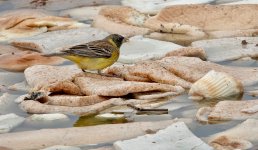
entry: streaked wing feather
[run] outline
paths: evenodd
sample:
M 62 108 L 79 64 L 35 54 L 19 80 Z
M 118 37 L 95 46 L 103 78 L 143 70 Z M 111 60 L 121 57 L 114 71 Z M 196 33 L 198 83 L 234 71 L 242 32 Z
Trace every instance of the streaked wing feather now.
M 108 58 L 112 56 L 112 53 L 113 49 L 112 45 L 104 41 L 100 41 L 96 42 L 92 42 L 84 44 L 78 45 L 72 47 L 67 50 L 63 51 L 65 52 L 73 55 L 77 55 L 86 57 L 97 58 Z

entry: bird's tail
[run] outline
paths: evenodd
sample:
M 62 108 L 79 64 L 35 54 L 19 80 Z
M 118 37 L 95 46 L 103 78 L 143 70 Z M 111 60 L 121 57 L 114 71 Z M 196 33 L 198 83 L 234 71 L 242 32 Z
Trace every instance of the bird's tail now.
M 60 57 L 65 55 L 66 53 L 59 52 L 61 53 L 56 53 L 42 54 L 41 56 L 49 57 L 56 56 L 60 56 Z

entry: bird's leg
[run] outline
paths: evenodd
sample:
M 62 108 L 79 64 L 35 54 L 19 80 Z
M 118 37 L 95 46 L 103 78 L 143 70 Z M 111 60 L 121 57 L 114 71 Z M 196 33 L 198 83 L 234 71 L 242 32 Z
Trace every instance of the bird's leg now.
M 87 72 L 83 69 L 80 69 L 84 72 Z
M 102 75 L 102 74 L 101 70 L 97 70 L 98 74 L 101 75 Z

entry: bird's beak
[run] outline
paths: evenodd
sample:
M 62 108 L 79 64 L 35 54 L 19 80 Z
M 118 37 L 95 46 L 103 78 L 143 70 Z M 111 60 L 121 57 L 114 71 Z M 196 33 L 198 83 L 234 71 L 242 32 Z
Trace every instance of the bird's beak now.
M 123 43 L 128 42 L 129 42 L 129 38 L 124 37 L 126 38 L 123 39 Z

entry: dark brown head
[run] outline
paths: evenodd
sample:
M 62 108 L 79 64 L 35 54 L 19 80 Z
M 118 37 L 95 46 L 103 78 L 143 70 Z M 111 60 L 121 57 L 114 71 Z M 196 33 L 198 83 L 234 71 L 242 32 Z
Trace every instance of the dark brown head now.
M 123 43 L 128 41 L 129 40 L 121 35 L 117 34 L 112 34 L 110 35 L 104 39 L 107 40 L 112 40 L 112 42 L 114 42 L 119 49 L 120 47 Z

